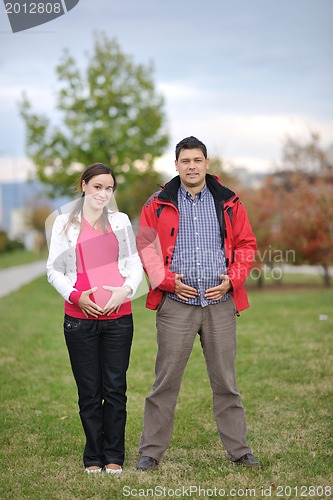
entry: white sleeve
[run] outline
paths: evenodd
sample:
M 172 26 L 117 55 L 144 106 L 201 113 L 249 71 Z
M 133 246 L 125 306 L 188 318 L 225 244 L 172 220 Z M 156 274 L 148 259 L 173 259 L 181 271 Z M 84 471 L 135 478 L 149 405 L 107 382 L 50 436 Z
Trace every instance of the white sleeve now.
M 63 215 L 59 215 L 55 220 L 52 230 L 51 237 L 48 259 L 46 264 L 48 281 L 66 301 L 70 302 L 69 297 L 72 292 L 76 290 L 73 286 L 66 272 L 67 268 L 66 261 L 70 251 L 64 229 L 66 222 L 67 222 Z

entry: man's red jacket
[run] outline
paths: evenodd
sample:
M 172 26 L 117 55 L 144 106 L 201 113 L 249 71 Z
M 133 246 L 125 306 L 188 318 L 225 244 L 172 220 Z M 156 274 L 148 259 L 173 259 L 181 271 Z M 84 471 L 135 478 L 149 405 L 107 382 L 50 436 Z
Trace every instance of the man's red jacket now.
M 137 238 L 137 247 L 146 273 L 150 281 L 150 285 L 146 303 L 147 308 L 156 310 L 165 291 L 174 292 L 175 286 L 175 273 L 170 271 L 170 267 L 177 237 L 180 217 L 177 204 L 180 179 L 177 175 L 159 191 L 149 198 L 142 210 Z M 213 196 L 221 233 L 221 239 L 224 244 L 227 272 L 232 285 L 231 293 L 234 299 L 237 313 L 249 307 L 247 295 L 244 283 L 249 274 L 255 258 L 256 248 L 256 240 L 244 207 L 234 192 L 222 185 L 217 177 L 207 174 L 206 183 Z

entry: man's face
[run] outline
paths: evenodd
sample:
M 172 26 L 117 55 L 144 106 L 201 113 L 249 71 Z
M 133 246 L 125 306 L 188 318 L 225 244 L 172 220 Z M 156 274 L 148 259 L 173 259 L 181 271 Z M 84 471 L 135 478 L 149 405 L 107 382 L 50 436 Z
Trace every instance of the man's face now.
M 180 179 L 185 188 L 190 192 L 199 192 L 205 184 L 205 178 L 209 165 L 209 161 L 204 155 L 200 149 L 184 149 L 180 151 L 179 158 L 175 161 L 176 169 L 179 173 Z

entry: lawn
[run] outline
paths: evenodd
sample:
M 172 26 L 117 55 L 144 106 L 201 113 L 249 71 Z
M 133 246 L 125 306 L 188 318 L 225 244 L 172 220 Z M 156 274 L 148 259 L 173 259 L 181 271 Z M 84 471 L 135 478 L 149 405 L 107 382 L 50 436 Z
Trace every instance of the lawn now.
M 263 292 L 251 289 L 250 298 L 252 307 L 238 318 L 238 353 L 237 362 L 238 384 L 246 411 L 249 442 L 263 466 L 258 470 L 238 468 L 229 462 L 225 451 L 219 441 L 211 408 L 211 394 L 203 358 L 197 341 L 185 373 L 178 404 L 173 438 L 158 471 L 146 473 L 136 471 L 137 449 L 142 423 L 144 397 L 148 394 L 153 381 L 155 350 L 155 313 L 144 309 L 144 297 L 134 301 L 135 335 L 128 378 L 128 396 L 127 453 L 123 476 L 117 478 L 106 476 L 92 477 L 84 474 L 81 458 L 84 441 L 78 414 L 76 389 L 71 372 L 62 332 L 62 299 L 46 282 L 44 277 L 1 300 L 0 365 L 1 416 L 0 421 L 0 490 L 2 499 L 61 499 L 184 498 L 224 497 L 243 498 L 333 498 L 332 406 L 333 350 L 333 291 L 317 287 L 312 290 L 269 289 Z M 321 315 L 329 316 L 324 320 L 319 319 Z
M 8 252 L 0 253 L 0 269 L 8 268 L 9 267 L 19 265 L 29 264 L 36 261 L 42 260 L 47 258 L 47 251 L 45 248 L 41 253 L 26 250 L 24 249 L 18 249 Z

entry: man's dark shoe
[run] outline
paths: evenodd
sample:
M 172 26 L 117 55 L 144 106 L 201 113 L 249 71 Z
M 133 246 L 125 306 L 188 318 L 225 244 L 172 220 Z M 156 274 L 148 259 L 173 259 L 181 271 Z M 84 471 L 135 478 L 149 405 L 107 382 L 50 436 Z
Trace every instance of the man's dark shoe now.
M 155 459 L 151 457 L 147 456 L 141 456 L 137 464 L 137 470 L 147 471 L 156 469 L 158 466 L 158 461 Z
M 234 464 L 239 465 L 250 467 L 260 467 L 260 462 L 256 460 L 252 454 L 248 453 L 238 459 L 234 461 Z

